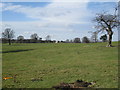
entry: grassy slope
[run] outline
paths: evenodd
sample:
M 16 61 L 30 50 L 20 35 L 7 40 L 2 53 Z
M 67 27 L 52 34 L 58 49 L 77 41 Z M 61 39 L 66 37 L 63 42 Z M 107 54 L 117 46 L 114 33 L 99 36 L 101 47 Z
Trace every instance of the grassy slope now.
M 15 82 L 14 79 L 3 80 L 3 88 L 6 87 L 27 88 L 48 88 L 58 84 L 61 82 L 73 82 L 79 79 L 81 79 L 85 81 L 90 81 L 88 82 L 96 81 L 96 83 L 93 87 L 108 88 L 117 88 L 118 82 L 117 83 L 118 77 L 117 78 L 118 68 L 118 47 L 114 47 L 110 48 L 111 47 L 105 47 L 106 43 L 102 43 L 84 44 L 68 44 L 70 43 L 63 44 L 65 43 L 57 44 L 43 44 L 38 43 L 34 44 L 14 44 L 11 46 L 9 46 L 5 44 L 3 46 L 3 51 L 21 50 L 30 49 L 34 49 L 32 50 L 27 51 L 15 52 L 3 53 L 3 77 L 6 77 L 17 74 Z M 33 82 L 32 83 L 31 78 L 42 78 L 43 80 L 44 81 L 39 81 Z M 113 45 L 117 46 L 117 43 L 113 43 Z

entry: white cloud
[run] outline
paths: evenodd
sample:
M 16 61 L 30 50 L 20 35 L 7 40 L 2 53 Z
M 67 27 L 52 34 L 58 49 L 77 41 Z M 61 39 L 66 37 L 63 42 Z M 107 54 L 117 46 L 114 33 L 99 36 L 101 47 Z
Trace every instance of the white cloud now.
M 16 0 L 17 1 L 13 0 L 1 0 L 1 2 L 51 2 L 55 1 L 60 2 L 88 2 L 88 0 Z M 120 0 L 89 0 L 91 2 L 118 2 Z
M 26 6 L 18 5 L 14 5 L 10 3 L 8 4 L 4 4 L 3 7 L 3 11 L 6 11 L 7 10 L 19 13 L 23 13 L 24 14 L 28 17 L 31 18 L 45 21 L 58 22 L 77 22 L 75 21 L 79 22 L 77 21 L 78 19 L 80 23 L 80 19 L 81 19 L 86 16 L 88 12 L 86 8 L 87 3 L 75 2 L 66 3 L 64 2 L 59 2 L 59 3 L 54 1 L 54 2 L 50 4 L 45 7 L 34 7 Z

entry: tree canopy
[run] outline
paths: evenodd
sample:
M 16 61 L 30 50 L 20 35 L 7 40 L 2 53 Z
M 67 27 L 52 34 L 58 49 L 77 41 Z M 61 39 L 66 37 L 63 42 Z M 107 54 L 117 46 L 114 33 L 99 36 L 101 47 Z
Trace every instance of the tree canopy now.
M 7 28 L 3 31 L 5 32 L 2 32 L 2 38 L 8 39 L 9 43 L 10 46 L 11 44 L 11 39 L 14 38 L 14 32 L 11 28 Z
M 92 20 L 95 22 L 96 22 L 95 28 L 99 31 L 97 32 L 106 31 L 108 35 L 108 45 L 107 46 L 111 47 L 112 45 L 112 41 L 113 29 L 117 28 L 120 24 L 120 22 L 118 18 L 117 10 L 119 9 L 115 8 L 115 12 L 112 14 L 111 14 L 104 12 L 105 13 L 100 13 L 96 14 L 96 17 Z

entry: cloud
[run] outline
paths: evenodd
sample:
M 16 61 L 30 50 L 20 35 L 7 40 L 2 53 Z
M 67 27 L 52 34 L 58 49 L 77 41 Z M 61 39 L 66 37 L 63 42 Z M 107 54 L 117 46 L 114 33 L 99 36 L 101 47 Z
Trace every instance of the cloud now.
M 22 28 L 22 30 L 26 31 L 25 29 L 26 29 L 32 32 L 32 30 L 33 30 L 37 31 L 39 27 L 39 31 L 42 30 L 42 32 L 50 32 L 48 33 L 54 32 L 58 33 L 65 32 L 71 32 L 75 29 L 71 27 L 76 24 L 84 24 L 89 22 L 82 19 L 88 15 L 90 15 L 88 10 L 87 9 L 87 3 L 75 2 L 61 2 L 53 1 L 53 2 L 44 7 L 36 7 L 21 5 L 16 5 L 13 3 L 3 3 L 3 12 L 6 11 L 10 11 L 14 12 L 21 13 L 30 18 L 36 19 L 36 21 L 27 22 L 27 24 L 26 26 L 26 22 L 7 22 L 7 24 L 11 24 L 11 26 L 15 27 L 19 30 Z M 24 29 L 22 27 L 26 28 Z
M 51 2 L 55 1 L 60 2 L 88 2 L 88 0 L 16 0 L 15 2 Z M 89 2 L 118 2 L 118 0 L 89 0 Z M 13 0 L 1 0 L 1 2 L 13 2 L 15 1 Z
M 3 3 L 3 11 L 11 11 L 24 14 L 25 15 L 30 18 L 36 19 L 39 20 L 47 21 L 56 22 L 75 22 L 75 21 L 79 22 L 77 21 L 78 19 L 80 23 L 80 19 L 81 19 L 86 16 L 88 12 L 86 8 L 87 3 L 76 2 L 72 2 L 68 3 L 62 2 L 58 3 L 57 0 L 55 3 L 55 1 L 49 4 L 45 7 L 34 7 L 19 5 L 15 5 L 11 3 L 6 3 L 8 4 Z

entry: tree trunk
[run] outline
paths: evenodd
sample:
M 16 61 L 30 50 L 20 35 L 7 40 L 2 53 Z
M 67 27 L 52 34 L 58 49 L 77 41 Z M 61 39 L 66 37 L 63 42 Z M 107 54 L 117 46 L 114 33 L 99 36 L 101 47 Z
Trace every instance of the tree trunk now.
M 11 40 L 9 38 L 8 42 L 9 40 L 9 45 L 11 45 Z
M 112 47 L 112 37 L 113 33 L 111 29 L 109 32 L 108 30 L 108 43 L 107 47 Z

